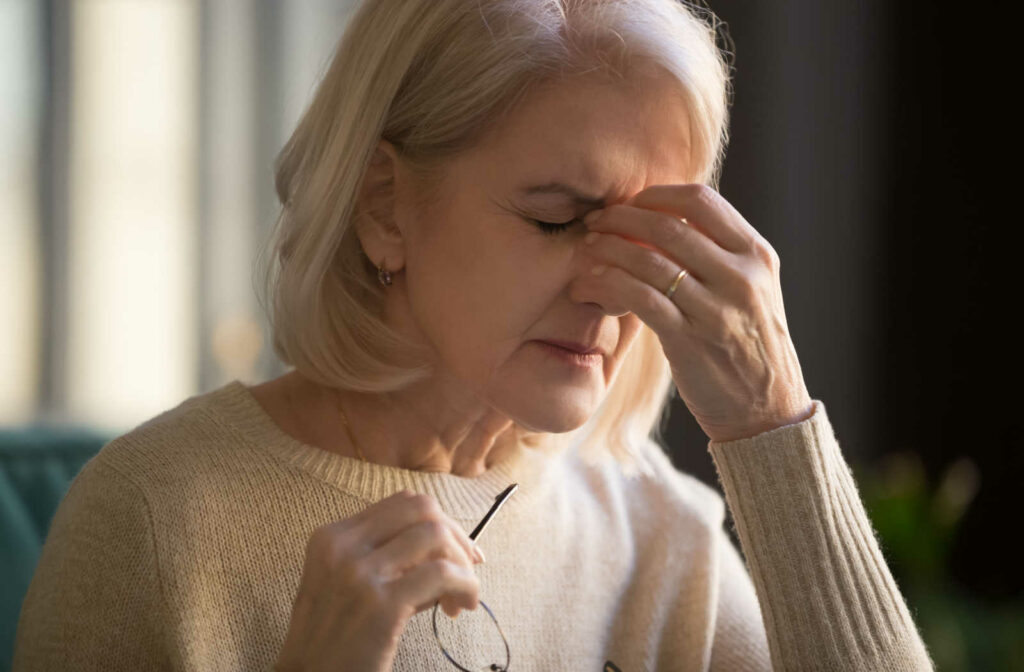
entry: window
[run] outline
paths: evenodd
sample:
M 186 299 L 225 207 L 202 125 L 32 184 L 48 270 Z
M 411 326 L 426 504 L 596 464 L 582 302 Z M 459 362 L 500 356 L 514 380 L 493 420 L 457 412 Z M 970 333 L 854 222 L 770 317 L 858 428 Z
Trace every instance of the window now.
M 0 347 L 0 422 L 69 421 L 120 433 L 186 399 L 237 378 L 251 384 L 286 370 L 270 351 L 268 331 L 251 284 L 255 255 L 278 215 L 271 164 L 305 107 L 343 29 L 351 4 L 323 0 L 203 2 L 199 0 L 56 0 L 8 0 L 0 5 L 0 126 L 0 272 L 0 312 L 11 324 Z

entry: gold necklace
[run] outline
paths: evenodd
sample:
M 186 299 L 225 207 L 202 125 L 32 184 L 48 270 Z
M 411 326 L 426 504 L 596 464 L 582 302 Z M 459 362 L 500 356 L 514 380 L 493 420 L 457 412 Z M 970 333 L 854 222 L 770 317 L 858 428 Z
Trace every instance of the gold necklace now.
M 345 429 L 350 441 L 355 448 L 360 459 L 365 462 L 368 462 L 363 454 L 363 452 L 354 438 L 348 420 L 340 403 L 340 399 L 336 399 L 336 404 L 341 415 Z

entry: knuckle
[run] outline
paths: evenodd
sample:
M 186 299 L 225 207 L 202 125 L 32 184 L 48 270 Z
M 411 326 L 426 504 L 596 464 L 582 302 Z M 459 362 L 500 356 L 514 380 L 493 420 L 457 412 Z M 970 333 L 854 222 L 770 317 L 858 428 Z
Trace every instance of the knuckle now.
M 714 206 L 717 203 L 719 196 L 718 192 L 706 184 L 700 183 L 692 184 L 692 195 L 694 199 L 701 203 Z
M 439 520 L 433 519 L 424 521 L 419 524 L 420 528 L 427 539 L 433 542 L 443 543 L 447 540 L 448 532 L 447 526 Z
M 426 569 L 432 577 L 438 582 L 443 583 L 449 583 L 457 577 L 457 571 L 454 565 L 446 559 L 441 558 L 431 561 Z
M 661 228 L 662 234 L 665 238 L 666 242 L 670 249 L 673 247 L 686 247 L 692 241 L 692 237 L 696 232 L 689 226 L 685 225 L 678 217 L 670 216 L 667 218 L 669 225 Z
M 769 244 L 767 240 L 762 237 L 759 237 L 754 240 L 752 247 L 753 252 L 758 259 L 766 263 L 770 268 L 774 269 L 779 266 L 779 258 L 775 249 Z
M 365 556 L 354 561 L 342 563 L 338 568 L 339 574 L 345 577 L 345 582 L 352 585 L 367 586 L 371 586 L 375 583 L 372 580 L 374 574 L 374 570 L 366 556 Z
M 758 298 L 758 289 L 756 277 L 748 271 L 737 274 L 735 280 L 735 295 L 739 305 L 743 310 L 748 310 L 756 306 Z
M 372 583 L 369 579 L 369 571 L 358 562 L 343 562 L 334 566 L 330 572 L 328 585 L 333 586 L 336 591 L 343 593 L 350 591 L 360 595 Z
M 420 518 L 427 519 L 439 519 L 441 514 L 441 509 L 435 500 L 428 495 L 419 493 L 412 496 L 409 500 Z
M 447 582 L 459 582 L 465 578 L 459 566 L 455 563 L 447 559 L 441 561 L 443 576 Z
M 356 554 L 357 545 L 359 541 L 352 533 L 344 530 L 335 530 L 324 542 L 323 549 L 328 562 L 335 564 L 341 562 L 350 557 Z

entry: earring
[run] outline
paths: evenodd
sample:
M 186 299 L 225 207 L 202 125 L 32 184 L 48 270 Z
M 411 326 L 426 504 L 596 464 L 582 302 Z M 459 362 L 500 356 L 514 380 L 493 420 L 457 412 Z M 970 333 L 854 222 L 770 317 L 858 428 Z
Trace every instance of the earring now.
M 392 283 L 391 271 L 385 270 L 384 265 L 386 261 L 385 259 L 378 267 L 378 278 L 381 284 L 385 286 L 390 286 Z

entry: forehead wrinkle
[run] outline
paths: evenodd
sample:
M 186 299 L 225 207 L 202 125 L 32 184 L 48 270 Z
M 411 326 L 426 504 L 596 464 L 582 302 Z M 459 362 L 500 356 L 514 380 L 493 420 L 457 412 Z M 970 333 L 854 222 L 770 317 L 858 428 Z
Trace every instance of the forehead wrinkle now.
M 601 208 L 626 199 L 650 184 L 682 181 L 686 179 L 686 147 L 678 148 L 678 141 L 687 142 L 688 137 L 667 131 L 657 132 L 645 127 L 636 127 L 624 131 L 616 128 L 591 127 L 562 135 L 554 142 L 541 143 L 543 156 L 550 157 L 550 162 L 537 158 L 533 160 L 547 163 L 548 169 L 543 171 L 529 171 L 528 177 L 517 180 L 516 193 L 546 202 Z
M 633 148 L 617 148 L 607 151 L 599 158 L 585 151 L 567 151 L 560 156 L 574 157 L 570 165 L 564 165 L 530 179 L 523 180 L 518 187 L 518 193 L 528 196 L 532 195 L 545 196 L 554 200 L 569 201 L 579 205 L 595 208 L 603 208 L 627 194 L 634 176 L 645 171 Z M 604 166 L 612 166 L 620 163 L 633 167 L 622 178 L 612 177 Z M 606 190 L 602 186 L 611 184 Z
M 634 161 L 634 168 L 621 178 L 612 181 L 612 186 L 603 191 L 594 191 L 590 184 L 607 184 L 603 179 L 591 181 L 552 177 L 548 179 L 528 180 L 519 186 L 518 191 L 520 195 L 545 197 L 563 202 L 571 202 L 576 205 L 592 208 L 604 208 L 611 204 L 624 200 L 633 192 L 642 190 L 650 181 L 652 175 L 663 172 L 654 166 L 641 166 L 639 161 Z

